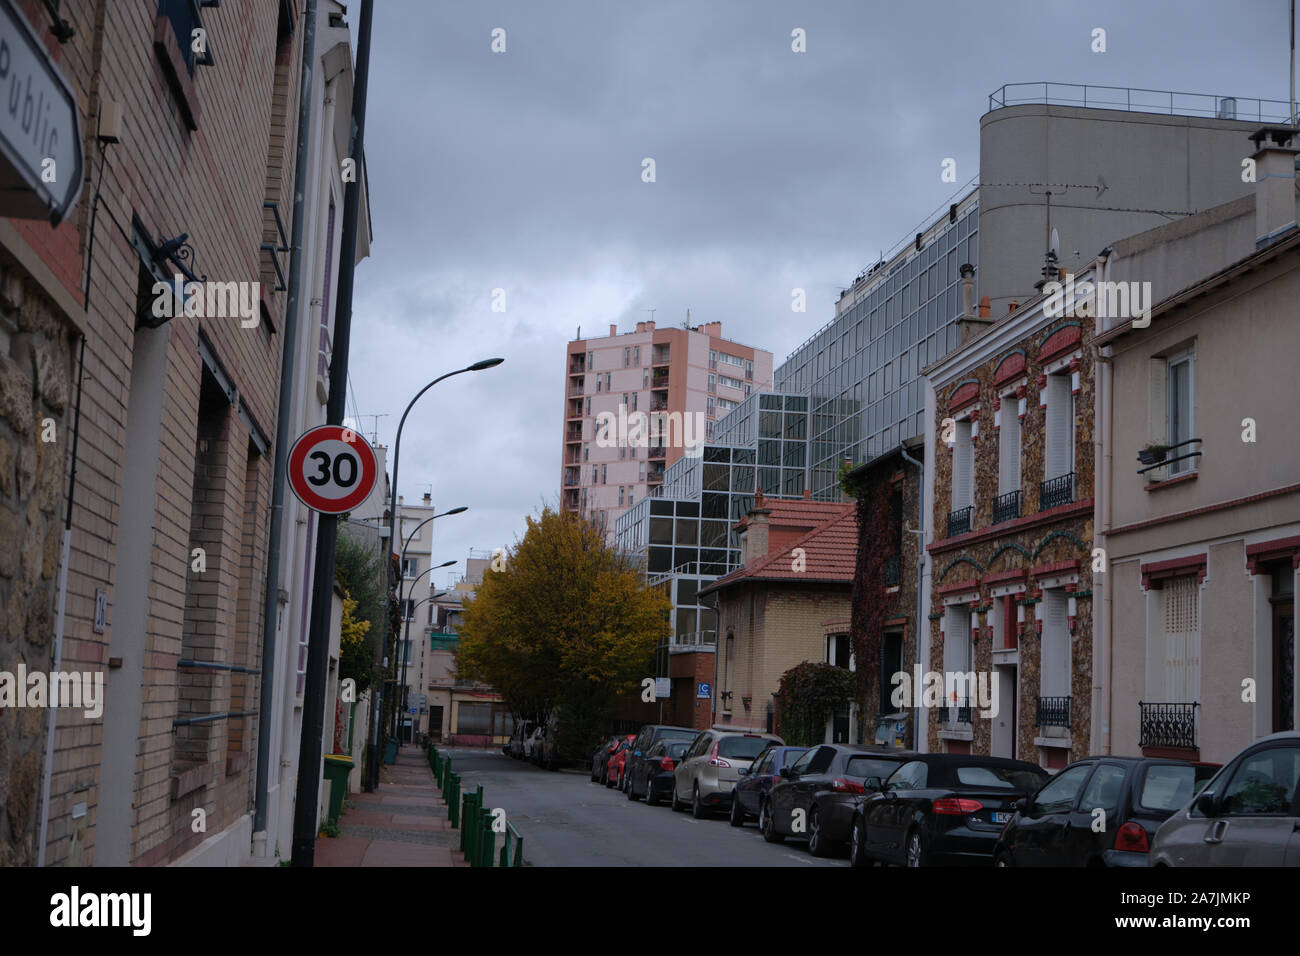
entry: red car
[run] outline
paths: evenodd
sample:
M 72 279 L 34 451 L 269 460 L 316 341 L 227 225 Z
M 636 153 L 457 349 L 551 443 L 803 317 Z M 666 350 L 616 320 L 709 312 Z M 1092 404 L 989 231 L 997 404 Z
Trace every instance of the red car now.
M 628 734 L 621 738 L 606 764 L 605 787 L 617 787 L 621 792 L 626 784 L 625 773 L 626 758 L 632 742 L 636 738 L 637 734 Z

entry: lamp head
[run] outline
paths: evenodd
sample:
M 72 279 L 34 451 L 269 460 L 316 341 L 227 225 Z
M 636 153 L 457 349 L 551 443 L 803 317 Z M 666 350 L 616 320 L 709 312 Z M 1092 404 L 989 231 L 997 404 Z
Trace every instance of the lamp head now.
M 478 371 L 497 366 L 504 362 L 504 358 L 491 358 L 476 362 L 467 367 L 469 371 Z

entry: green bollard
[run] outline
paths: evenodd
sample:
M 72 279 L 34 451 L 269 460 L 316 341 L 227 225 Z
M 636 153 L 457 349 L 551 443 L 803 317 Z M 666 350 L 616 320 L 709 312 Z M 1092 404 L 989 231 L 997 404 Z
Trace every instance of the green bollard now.
M 495 836 L 492 826 L 492 813 L 490 809 L 484 808 L 481 812 L 482 817 L 481 824 L 480 856 L 479 865 L 488 868 L 493 867 L 493 856 Z

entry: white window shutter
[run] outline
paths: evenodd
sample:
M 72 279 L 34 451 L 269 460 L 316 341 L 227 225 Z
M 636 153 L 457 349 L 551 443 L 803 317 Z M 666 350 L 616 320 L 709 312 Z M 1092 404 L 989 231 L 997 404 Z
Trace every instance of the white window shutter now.
M 1167 440 L 1167 405 L 1166 392 L 1167 364 L 1164 358 L 1150 358 L 1148 364 L 1149 392 L 1148 441 L 1164 444 Z
M 1003 495 L 1020 489 L 1020 422 L 1015 414 L 1003 414 L 1000 432 L 999 463 L 999 494 Z
M 1070 663 L 1069 654 L 1070 644 L 1067 614 L 1067 599 L 1063 589 L 1056 588 L 1043 591 L 1044 610 L 1041 676 L 1042 697 L 1059 697 L 1070 696 Z
M 1072 419 L 1072 395 L 1068 375 L 1051 374 L 1047 378 L 1047 391 L 1045 469 L 1044 481 L 1060 477 L 1070 471 L 1070 442 L 1073 430 Z
M 971 505 L 973 501 L 973 444 L 971 440 L 971 426 L 969 422 L 960 422 L 956 424 L 953 454 L 953 510 L 958 510 Z
M 1199 699 L 1200 671 L 1199 586 L 1195 576 L 1170 579 L 1163 588 L 1165 600 L 1164 631 L 1165 635 L 1164 680 L 1165 703 L 1192 703 Z

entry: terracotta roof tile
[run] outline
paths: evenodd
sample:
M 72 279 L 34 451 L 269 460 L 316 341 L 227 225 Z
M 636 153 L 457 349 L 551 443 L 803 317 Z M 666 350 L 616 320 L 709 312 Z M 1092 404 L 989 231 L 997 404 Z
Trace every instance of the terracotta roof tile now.
M 791 543 L 719 579 L 700 591 L 706 593 L 748 581 L 774 581 L 851 583 L 856 567 L 858 532 L 855 514 L 851 503 L 822 503 L 803 501 L 784 503 L 807 506 L 811 504 L 832 505 L 836 513 L 823 514 L 817 526 Z M 805 568 L 801 571 L 791 570 L 795 560 L 792 552 L 797 548 L 803 548 Z M 775 508 L 769 520 L 775 521 Z

